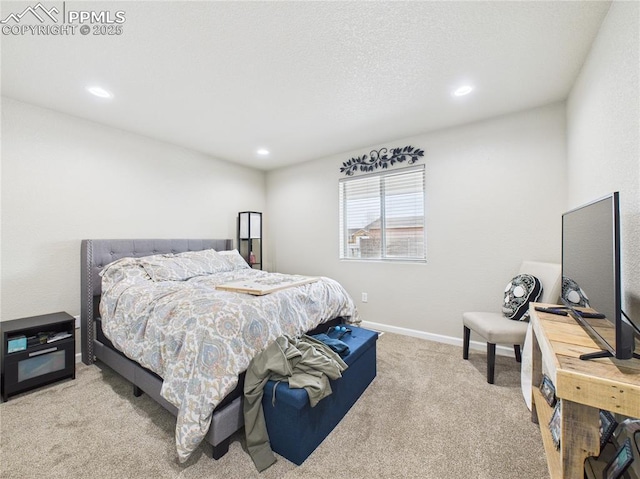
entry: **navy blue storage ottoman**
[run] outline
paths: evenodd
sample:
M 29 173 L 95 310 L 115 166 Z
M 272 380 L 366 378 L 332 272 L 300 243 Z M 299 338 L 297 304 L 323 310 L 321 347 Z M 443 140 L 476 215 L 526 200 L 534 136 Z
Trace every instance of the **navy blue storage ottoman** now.
M 310 406 L 307 393 L 304 389 L 289 388 L 288 383 L 279 383 L 276 390 L 275 403 L 272 405 L 274 381 L 268 381 L 265 387 L 262 402 L 269 438 L 272 450 L 299 466 L 336 426 L 376 376 L 376 341 L 379 333 L 352 326 L 347 326 L 353 331 L 340 339 L 349 345 L 350 353 L 342 359 L 349 365 L 341 378 L 331 382 L 332 394 L 321 400 L 314 408 Z

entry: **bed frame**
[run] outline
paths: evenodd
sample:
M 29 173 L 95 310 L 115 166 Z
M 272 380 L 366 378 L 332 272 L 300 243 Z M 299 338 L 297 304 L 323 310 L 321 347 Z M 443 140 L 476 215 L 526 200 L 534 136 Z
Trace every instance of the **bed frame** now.
M 143 391 L 175 416 L 179 410 L 161 396 L 162 379 L 114 349 L 101 334 L 99 308 L 101 292 L 101 280 L 99 274 L 103 267 L 111 262 L 124 257 L 142 257 L 156 254 L 198 251 L 206 249 L 227 250 L 233 249 L 233 239 L 150 239 L 146 240 L 108 239 L 81 240 L 81 341 L 82 361 L 88 365 L 98 360 L 107 365 L 133 384 L 134 396 L 140 396 Z M 213 446 L 212 457 L 217 460 L 228 451 L 231 435 L 244 426 L 242 411 L 242 399 L 241 395 L 232 400 L 221 403 L 214 411 L 210 428 L 205 440 Z

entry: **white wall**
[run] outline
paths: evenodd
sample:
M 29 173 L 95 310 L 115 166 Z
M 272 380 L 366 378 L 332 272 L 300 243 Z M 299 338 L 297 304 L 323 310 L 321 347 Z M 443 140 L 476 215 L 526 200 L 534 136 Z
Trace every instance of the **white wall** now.
M 3 97 L 2 102 L 2 303 L 1 318 L 5 320 L 63 310 L 73 315 L 80 314 L 80 240 L 87 238 L 235 238 L 237 212 L 248 209 L 262 211 L 265 204 L 265 174 L 259 171 L 217 160 L 196 152 Z
M 285 272 L 331 276 L 342 282 L 355 299 L 364 320 L 409 330 L 453 337 L 462 337 L 461 313 L 470 310 L 499 310 L 504 286 L 516 272 L 522 259 L 560 262 L 561 223 L 560 218 L 566 204 L 565 104 L 558 104 L 381 145 L 389 148 L 410 145 L 425 149 L 427 204 L 427 264 L 399 264 L 339 261 L 338 256 L 338 192 L 339 168 L 344 160 L 370 152 L 370 147 L 267 173 L 267 201 L 271 260 L 275 269 Z M 361 292 L 368 292 L 368 303 L 361 303 Z
M 640 322 L 640 47 L 640 3 L 615 1 L 612 5 L 573 88 L 567 103 L 568 169 L 568 207 L 574 207 L 602 196 L 613 191 L 620 191 L 624 303 L 623 308 L 636 322 Z

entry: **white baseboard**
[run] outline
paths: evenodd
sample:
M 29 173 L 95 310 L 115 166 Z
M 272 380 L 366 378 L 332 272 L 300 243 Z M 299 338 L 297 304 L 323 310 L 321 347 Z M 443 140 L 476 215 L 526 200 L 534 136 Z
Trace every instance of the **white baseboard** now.
M 458 346 L 462 348 L 464 341 L 460 338 L 430 333 L 422 331 L 394 326 L 367 321 L 362 321 L 362 326 L 368 329 L 381 332 L 387 332 L 424 339 L 447 344 Z M 516 357 L 512 347 L 496 345 L 496 354 L 503 356 Z M 470 348 L 473 349 L 486 351 L 486 342 L 470 341 Z

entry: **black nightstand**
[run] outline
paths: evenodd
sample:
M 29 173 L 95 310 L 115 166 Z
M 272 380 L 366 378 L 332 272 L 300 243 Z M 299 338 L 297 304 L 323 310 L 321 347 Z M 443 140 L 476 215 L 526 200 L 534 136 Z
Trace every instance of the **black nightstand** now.
M 2 360 L 0 384 L 2 400 L 7 401 L 10 396 L 66 378 L 75 378 L 75 319 L 65 311 L 50 314 L 0 322 L 1 339 L 0 354 Z

